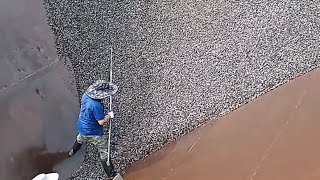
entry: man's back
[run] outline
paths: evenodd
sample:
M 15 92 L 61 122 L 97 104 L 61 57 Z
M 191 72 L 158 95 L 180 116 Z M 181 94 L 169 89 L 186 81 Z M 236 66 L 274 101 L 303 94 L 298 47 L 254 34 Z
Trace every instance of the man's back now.
M 85 135 L 97 135 L 102 136 L 103 134 L 103 128 L 100 124 L 99 126 L 98 120 L 100 120 L 104 119 L 104 115 L 103 106 L 100 100 L 96 100 L 91 98 L 85 93 L 84 93 L 81 100 L 81 107 L 79 116 L 78 121 L 78 130 L 80 134 Z

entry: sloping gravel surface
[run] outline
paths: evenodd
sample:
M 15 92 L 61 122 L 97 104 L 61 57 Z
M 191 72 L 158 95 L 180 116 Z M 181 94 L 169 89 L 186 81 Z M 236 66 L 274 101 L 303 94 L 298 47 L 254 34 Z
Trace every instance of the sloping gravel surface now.
M 48 15 L 48 21 L 56 37 L 56 45 L 61 59 L 69 58 L 73 63 L 80 94 L 91 83 L 98 78 L 108 78 L 110 46 L 114 49 L 114 81 L 120 88 L 114 99 L 115 117 L 112 136 L 112 156 L 117 169 L 123 169 L 137 160 L 144 157 L 207 121 L 212 120 L 229 112 L 270 90 L 298 76 L 319 66 L 320 58 L 320 5 L 319 1 L 291 0 L 237 1 L 197 1 L 185 0 L 181 1 L 169 0 L 146 1 L 128 0 L 119 1 L 57 0 L 45 0 L 44 4 Z M 105 177 L 95 150 L 89 146 L 86 159 L 80 170 L 74 174 L 74 179 L 101 179 Z

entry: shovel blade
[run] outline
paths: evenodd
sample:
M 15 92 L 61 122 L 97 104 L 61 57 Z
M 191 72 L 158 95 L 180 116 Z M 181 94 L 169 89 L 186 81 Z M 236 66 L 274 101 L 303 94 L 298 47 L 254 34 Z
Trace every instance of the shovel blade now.
M 109 165 L 107 163 L 103 163 L 103 167 L 108 177 L 110 177 L 114 176 L 115 173 L 114 168 L 114 167 L 111 161 L 110 160 Z
M 120 174 L 118 174 L 112 179 L 115 180 L 124 180 Z

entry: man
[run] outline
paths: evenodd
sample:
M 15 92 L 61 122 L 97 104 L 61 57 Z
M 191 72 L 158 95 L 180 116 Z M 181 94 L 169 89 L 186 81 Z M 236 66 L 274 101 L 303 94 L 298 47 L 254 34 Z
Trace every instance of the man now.
M 74 155 L 81 147 L 82 144 L 87 143 L 91 143 L 98 149 L 100 156 L 101 162 L 105 172 L 109 177 L 114 175 L 115 171 L 110 172 L 110 167 L 106 163 L 108 155 L 107 141 L 103 133 L 103 127 L 110 119 L 114 117 L 114 113 L 112 111 L 105 115 L 103 105 L 101 101 L 105 98 L 114 94 L 117 90 L 117 86 L 111 83 L 109 83 L 103 80 L 99 80 L 90 86 L 83 95 L 81 101 L 81 106 L 77 125 L 79 134 L 77 136 L 72 148 L 69 152 L 70 157 Z

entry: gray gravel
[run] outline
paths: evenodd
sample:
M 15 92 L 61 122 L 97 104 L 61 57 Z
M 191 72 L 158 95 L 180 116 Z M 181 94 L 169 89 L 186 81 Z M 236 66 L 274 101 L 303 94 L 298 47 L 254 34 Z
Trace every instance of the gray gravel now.
M 108 78 L 110 46 L 115 50 L 114 67 L 114 79 L 119 88 L 114 103 L 116 116 L 114 122 L 112 137 L 113 160 L 118 170 L 124 170 L 125 167 L 159 149 L 166 144 L 173 141 L 209 120 L 213 120 L 229 112 L 276 87 L 319 66 L 320 38 L 320 1 L 291 0 L 238 1 L 199 1 L 185 0 L 181 1 L 169 0 L 146 1 L 128 0 L 121 1 L 57 0 L 45 0 L 44 4 L 47 11 L 48 21 L 56 37 L 56 45 L 61 59 L 69 58 L 72 62 L 72 67 L 76 73 L 79 94 L 97 78 Z M 88 147 L 87 156 L 80 170 L 74 174 L 74 179 L 101 179 L 105 177 L 94 148 Z

